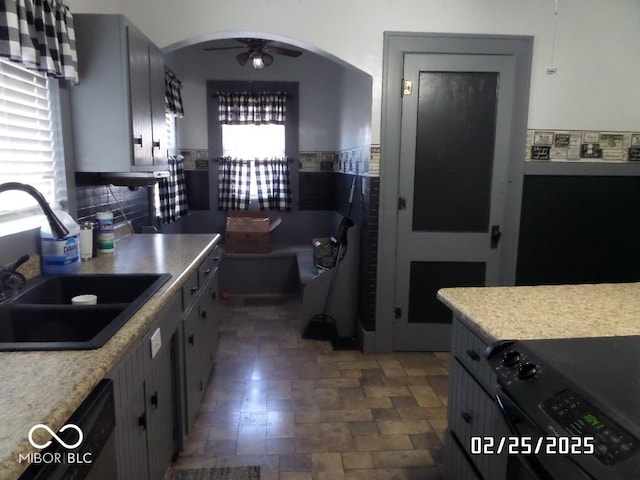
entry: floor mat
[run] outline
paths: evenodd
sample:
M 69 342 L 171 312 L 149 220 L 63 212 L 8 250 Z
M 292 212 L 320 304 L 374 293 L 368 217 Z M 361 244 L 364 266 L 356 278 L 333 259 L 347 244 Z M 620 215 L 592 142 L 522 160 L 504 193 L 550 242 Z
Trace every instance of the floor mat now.
M 250 466 L 248 467 L 231 467 L 209 468 L 173 468 L 168 471 L 163 480 L 260 480 L 260 467 L 256 466 Z

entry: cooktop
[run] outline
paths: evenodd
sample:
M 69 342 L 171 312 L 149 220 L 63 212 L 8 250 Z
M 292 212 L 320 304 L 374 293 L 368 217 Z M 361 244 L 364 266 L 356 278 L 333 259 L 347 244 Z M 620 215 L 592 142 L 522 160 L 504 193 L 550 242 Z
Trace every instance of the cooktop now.
M 640 336 L 627 336 L 623 337 L 606 337 L 563 339 L 535 340 L 521 342 L 530 353 L 543 361 L 547 367 L 559 372 L 595 400 L 600 406 L 623 416 L 640 431 Z
M 594 463 L 590 458 L 577 459 L 603 474 L 630 473 L 640 475 L 640 336 L 529 340 L 497 343 L 488 353 L 488 358 L 497 375 L 499 386 L 546 435 L 595 437 Z

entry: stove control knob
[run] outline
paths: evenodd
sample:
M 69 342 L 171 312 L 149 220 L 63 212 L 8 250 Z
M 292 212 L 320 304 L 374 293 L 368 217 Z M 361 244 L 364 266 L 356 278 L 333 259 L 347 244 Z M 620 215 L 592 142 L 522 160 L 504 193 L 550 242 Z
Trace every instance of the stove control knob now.
M 529 380 L 533 378 L 538 372 L 538 368 L 535 364 L 530 362 L 526 362 L 519 367 L 518 373 L 518 377 L 522 380 Z
M 506 352 L 505 352 L 503 356 L 502 363 L 504 366 L 509 367 L 513 367 L 517 365 L 520 361 L 521 355 L 518 351 L 514 350 L 510 350 Z

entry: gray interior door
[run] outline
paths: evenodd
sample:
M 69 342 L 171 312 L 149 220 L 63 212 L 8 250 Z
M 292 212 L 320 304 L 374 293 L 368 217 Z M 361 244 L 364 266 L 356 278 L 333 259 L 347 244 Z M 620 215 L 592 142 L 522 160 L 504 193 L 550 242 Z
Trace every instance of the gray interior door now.
M 507 185 L 515 76 L 515 61 L 513 57 L 500 55 L 424 54 L 404 54 L 404 80 L 411 82 L 411 93 L 403 96 L 402 103 L 397 222 L 395 292 L 396 318 L 393 329 L 393 350 L 450 350 L 451 312 L 436 299 L 437 290 L 441 287 L 498 285 L 500 278 L 500 251 L 505 241 L 499 238 L 505 215 L 505 193 Z

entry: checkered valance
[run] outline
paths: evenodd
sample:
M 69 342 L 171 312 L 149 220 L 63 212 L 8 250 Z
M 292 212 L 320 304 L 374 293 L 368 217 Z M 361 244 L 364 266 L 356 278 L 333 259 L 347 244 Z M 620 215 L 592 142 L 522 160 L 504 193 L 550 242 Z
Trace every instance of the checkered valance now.
M 171 70 L 165 68 L 165 90 L 166 112 L 178 117 L 184 117 L 184 112 L 181 94 L 182 84 Z
M 286 120 L 286 93 L 282 92 L 261 92 L 257 93 L 243 92 L 233 92 L 229 93 L 218 93 L 219 107 L 219 121 L 224 124 L 252 124 L 256 125 L 269 124 L 279 124 L 284 125 Z
M 77 59 L 73 18 L 68 8 L 59 0 L 0 0 L 0 55 L 21 64 L 30 69 L 37 70 L 58 78 L 69 80 L 78 84 Z

